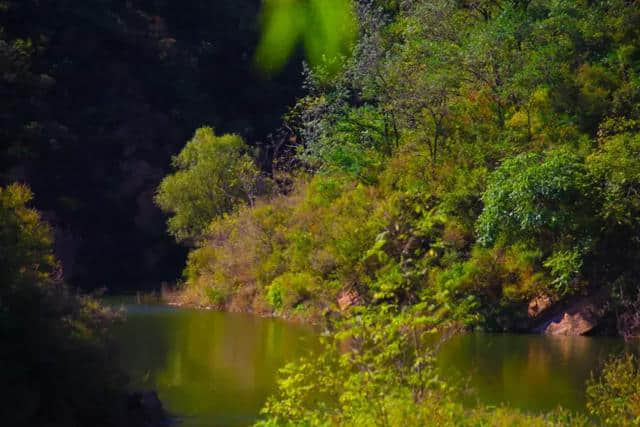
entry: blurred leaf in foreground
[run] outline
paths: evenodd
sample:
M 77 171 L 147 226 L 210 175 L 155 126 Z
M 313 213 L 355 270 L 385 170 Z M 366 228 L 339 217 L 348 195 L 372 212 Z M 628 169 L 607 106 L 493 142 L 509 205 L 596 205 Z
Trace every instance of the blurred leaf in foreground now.
M 337 67 L 337 61 L 326 61 L 346 53 L 355 39 L 357 28 L 352 0 L 266 0 L 263 7 L 262 20 L 262 34 L 255 58 L 257 67 L 263 72 L 270 73 L 279 71 L 291 56 L 299 43 L 303 44 L 306 56 L 312 67 L 325 63 L 332 63 L 331 67 Z

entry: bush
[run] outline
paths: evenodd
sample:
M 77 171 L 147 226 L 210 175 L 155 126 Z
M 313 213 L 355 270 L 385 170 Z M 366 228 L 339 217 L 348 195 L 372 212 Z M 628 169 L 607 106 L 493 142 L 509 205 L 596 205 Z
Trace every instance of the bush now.
M 168 231 L 178 240 L 192 239 L 200 236 L 212 219 L 224 215 L 243 203 L 252 202 L 257 195 L 259 172 L 252 159 L 246 153 L 248 148 L 242 138 L 236 135 L 228 135 L 216 136 L 212 128 L 205 127 L 197 130 L 194 136 L 177 156 L 173 156 L 172 165 L 176 172 L 164 178 L 157 190 L 155 201 L 164 211 L 172 215 L 168 221 Z
M 587 385 L 587 408 L 590 413 L 598 417 L 607 425 L 624 426 L 640 425 L 640 368 L 637 357 L 631 354 L 613 357 L 607 361 L 599 379 L 592 376 Z
M 599 198 L 594 181 L 580 157 L 564 150 L 548 152 L 544 155 L 534 154 L 524 154 L 507 160 L 491 175 L 487 189 L 483 197 L 484 208 L 477 222 L 478 241 L 489 248 L 500 241 L 502 245 L 516 245 L 542 249 L 542 263 L 552 278 L 553 292 L 562 296 L 576 290 L 582 271 L 583 259 L 592 249 L 601 232 L 598 220 Z
M 640 228 L 640 170 L 640 134 L 620 134 L 603 140 L 600 148 L 587 158 L 587 165 L 603 195 L 603 206 L 600 214 L 606 223 L 607 227 L 624 227 L 632 233 Z
M 327 172 L 344 173 L 362 182 L 371 184 L 376 181 L 384 163 L 385 153 L 391 152 L 389 131 L 385 126 L 384 119 L 378 110 L 370 106 L 364 106 L 359 108 L 346 108 L 333 115 L 328 116 L 316 123 L 318 134 L 306 147 L 298 153 L 298 158 L 313 167 Z
M 317 279 L 308 273 L 286 273 L 273 280 L 267 288 L 266 299 L 269 304 L 278 311 L 289 311 L 295 308 L 313 296 L 314 292 L 317 288 Z
M 460 391 L 439 377 L 435 364 L 434 351 L 440 341 L 432 328 L 437 319 L 429 315 L 429 310 L 422 303 L 402 311 L 390 304 L 377 308 L 362 308 L 356 311 L 357 316 L 345 322 L 334 340 L 326 340 L 321 352 L 291 363 L 281 370 L 277 393 L 269 398 L 262 412 L 265 417 L 257 426 L 305 425 L 310 426 L 418 426 L 422 425 L 461 426 L 588 426 L 585 418 L 560 409 L 544 415 L 530 415 L 510 408 L 464 407 L 460 402 Z
M 581 158 L 566 151 L 552 151 L 545 155 L 535 154 L 524 154 L 508 159 L 491 175 L 486 192 L 483 196 L 484 208 L 477 222 L 477 230 L 480 243 L 491 247 L 502 237 L 507 243 L 524 242 L 548 247 L 559 244 L 573 245 L 584 242 L 594 227 L 593 220 L 597 213 L 597 195 L 593 192 L 594 184 Z
M 47 224 L 41 221 L 39 213 L 27 206 L 33 196 L 30 190 L 26 185 L 14 184 L 4 188 L 0 187 L 0 239 L 2 250 L 0 254 L 0 280 L 2 292 L 12 292 L 11 287 L 18 286 L 22 283 L 30 283 L 48 278 L 57 266 L 52 251 L 53 240 L 51 231 Z

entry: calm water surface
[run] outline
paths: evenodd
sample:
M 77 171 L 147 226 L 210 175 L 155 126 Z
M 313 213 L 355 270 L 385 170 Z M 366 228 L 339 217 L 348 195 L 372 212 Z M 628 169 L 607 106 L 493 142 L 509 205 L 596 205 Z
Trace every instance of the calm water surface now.
M 318 348 L 318 334 L 311 328 L 274 319 L 259 318 L 250 315 L 181 309 L 158 306 L 128 306 L 127 321 L 116 329 L 116 336 L 122 347 L 121 362 L 138 386 L 155 389 L 169 411 L 184 418 L 183 427 L 248 425 L 255 421 L 268 395 L 275 390 L 277 372 L 284 364 Z M 541 336 L 468 334 L 453 338 L 442 347 L 438 364 L 445 376 L 456 378 L 460 385 L 476 393 L 466 402 L 472 404 L 478 400 L 486 404 L 506 404 L 530 411 L 548 410 L 560 405 L 579 411 L 584 411 L 584 385 L 592 370 L 609 354 L 622 350 L 621 340 L 604 338 L 558 338 Z
M 585 383 L 590 377 L 592 371 L 598 372 L 603 361 L 613 353 L 620 353 L 625 346 L 621 339 L 601 337 L 562 337 L 535 335 L 493 334 L 471 333 L 454 337 L 443 346 L 438 361 L 439 367 L 446 376 L 456 378 L 461 386 L 474 393 L 466 403 L 472 404 L 478 401 L 491 405 L 507 404 L 531 412 L 548 411 L 560 405 L 566 408 L 581 412 L 585 412 Z
M 127 320 L 115 330 L 121 349 L 120 360 L 137 386 L 156 390 L 166 409 L 183 419 L 181 427 L 237 426 L 250 425 L 256 420 L 267 396 L 276 389 L 276 375 L 279 368 L 318 347 L 318 335 L 309 327 L 294 324 L 275 319 L 266 319 L 244 314 L 178 309 L 161 306 L 127 306 Z

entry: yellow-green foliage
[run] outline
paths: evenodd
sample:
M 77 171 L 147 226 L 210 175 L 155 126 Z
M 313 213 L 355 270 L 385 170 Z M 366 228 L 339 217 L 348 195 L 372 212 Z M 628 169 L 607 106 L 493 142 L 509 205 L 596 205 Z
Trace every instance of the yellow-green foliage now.
M 4 188 L 0 187 L 0 242 L 4 242 L 0 255 L 0 280 L 5 287 L 24 281 L 35 281 L 46 279 L 56 265 L 52 251 L 52 234 L 48 225 L 41 220 L 40 215 L 36 210 L 28 208 L 28 204 L 33 197 L 31 190 L 27 186 L 20 184 L 14 184 Z
M 638 185 L 638 49 L 638 9 L 636 3 L 614 0 L 607 6 L 574 0 L 559 2 L 543 0 L 532 2 L 481 2 L 468 7 L 458 2 L 376 2 L 356 8 L 361 38 L 339 74 L 314 66 L 307 80 L 309 92 L 284 118 L 297 137 L 297 160 L 317 173 L 300 181 L 291 195 L 266 198 L 223 217 L 212 207 L 204 209 L 203 222 L 185 221 L 184 225 L 201 227 L 213 219 L 188 261 L 185 296 L 195 302 L 229 308 L 312 313 L 334 310 L 341 292 L 356 293 L 358 302 L 411 304 L 427 294 L 439 304 L 442 315 L 488 329 L 529 329 L 535 320 L 527 319 L 527 303 L 541 294 L 555 302 L 623 282 L 640 259 Z M 320 7 L 318 2 L 276 0 L 265 3 L 265 30 L 259 56 L 276 46 L 281 50 L 270 59 L 273 67 L 282 62 L 298 40 L 329 40 L 330 51 L 344 41 L 342 27 L 328 36 L 326 23 L 348 18 L 342 0 Z M 294 17 L 295 24 L 280 28 L 275 23 Z
M 532 415 L 508 408 L 464 407 L 460 402 L 460 391 L 439 377 L 435 365 L 433 345 L 438 339 L 432 328 L 438 322 L 437 318 L 419 315 L 426 310 L 420 303 L 411 308 L 401 311 L 391 305 L 358 310 L 356 317 L 346 321 L 334 340 L 326 341 L 322 352 L 288 365 L 282 370 L 277 393 L 269 398 L 263 410 L 264 419 L 257 426 L 307 425 L 312 426 L 529 426 L 587 426 L 587 419 L 559 409 L 544 415 Z
M 213 220 L 189 259 L 184 297 L 231 309 L 247 309 L 328 319 L 344 351 L 330 348 L 319 358 L 287 367 L 279 392 L 265 407 L 266 425 L 579 425 L 587 422 L 562 412 L 541 416 L 526 415 L 506 408 L 463 409 L 455 400 L 455 392 L 433 373 L 431 351 L 423 347 L 424 336 L 446 324 L 503 331 L 531 331 L 541 320 L 527 310 L 536 297 L 555 304 L 586 294 L 636 296 L 640 261 L 639 74 L 640 11 L 636 1 L 587 2 L 580 0 L 552 1 L 377 1 L 357 3 L 361 38 L 340 74 L 316 67 L 306 81 L 309 92 L 284 119 L 296 135 L 297 162 L 316 174 L 299 180 L 291 194 L 272 197 Z M 279 12 L 271 14 L 272 23 L 305 11 L 306 2 L 285 0 Z M 304 37 L 302 28 L 295 26 L 265 33 L 268 43 Z M 614 316 L 616 303 L 629 307 L 612 296 L 609 315 Z M 292 42 L 281 46 L 284 53 L 292 49 Z
M 317 176 L 307 183 L 300 181 L 294 194 L 259 201 L 252 207 L 245 207 L 212 222 L 198 248 L 191 252 L 185 272 L 186 282 L 184 294 L 185 301 L 234 309 L 277 310 L 286 314 L 295 309 L 302 315 L 318 313 L 330 307 L 341 288 L 355 284 L 362 271 L 362 257 L 382 228 L 381 222 L 374 214 L 377 198 L 375 188 L 350 183 L 340 176 Z
M 541 252 L 520 246 L 506 248 L 498 246 L 490 249 L 475 248 L 472 252 L 469 260 L 452 265 L 445 269 L 433 271 L 432 276 L 439 289 L 439 299 L 454 317 L 472 324 L 480 323 L 492 329 L 510 330 L 519 328 L 516 322 L 526 317 L 526 302 L 538 294 L 549 291 L 551 280 L 542 267 L 540 262 Z
M 598 417 L 608 425 L 617 426 L 635 426 L 640 425 L 640 368 L 638 364 L 638 358 L 632 354 L 609 359 L 605 365 L 601 377 L 597 378 L 592 377 L 587 386 L 587 407 L 590 413 Z
M 256 197 L 259 173 L 252 158 L 248 156 L 246 144 L 240 136 L 227 134 L 217 137 L 212 128 L 204 127 L 199 129 L 178 155 L 173 157 L 172 164 L 175 171 L 164 178 L 158 188 L 155 200 L 160 208 L 171 215 L 167 223 L 169 232 L 178 240 L 198 237 L 213 218 L 219 217 L 231 211 L 243 202 L 250 202 Z
M 587 164 L 594 175 L 604 187 L 604 204 L 602 213 L 610 226 L 622 225 L 635 227 L 640 219 L 640 177 L 640 134 L 623 133 L 611 137 L 603 138 L 600 142 L 600 147 L 587 160 Z
M 311 298 L 314 293 L 321 292 L 321 288 L 318 284 L 317 278 L 308 273 L 301 272 L 299 273 L 285 273 L 279 276 L 270 283 L 267 287 L 266 294 L 266 298 L 269 305 L 277 310 L 284 310 L 299 309 L 304 307 L 304 303 Z

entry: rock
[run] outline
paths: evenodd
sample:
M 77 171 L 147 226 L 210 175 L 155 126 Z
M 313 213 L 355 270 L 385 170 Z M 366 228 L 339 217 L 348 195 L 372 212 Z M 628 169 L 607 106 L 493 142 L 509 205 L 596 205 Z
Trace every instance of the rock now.
M 165 426 L 170 424 L 170 420 L 165 411 L 162 404 L 155 391 L 151 390 L 141 390 L 130 392 L 127 401 L 127 408 L 130 425 L 135 425 L 143 427 L 148 427 Z
M 140 400 L 142 409 L 143 407 L 146 412 L 154 414 L 160 414 L 164 413 L 162 402 L 159 399 L 155 391 L 146 391 L 148 392 L 143 392 Z
M 631 339 L 640 337 L 640 300 L 628 305 L 625 311 L 618 315 L 616 321 L 616 331 L 627 341 L 631 340 Z
M 539 317 L 541 313 L 545 312 L 552 304 L 551 298 L 548 296 L 543 294 L 534 298 L 529 302 L 528 309 L 528 316 L 531 318 L 535 318 Z
M 347 310 L 348 308 L 361 302 L 360 295 L 354 290 L 346 290 L 341 293 L 338 299 L 338 304 L 341 311 Z
M 598 325 L 604 314 L 604 307 L 602 299 L 597 297 L 587 297 L 579 300 L 564 309 L 559 311 L 535 330 L 535 332 L 553 335 L 576 336 L 583 335 L 591 331 Z

